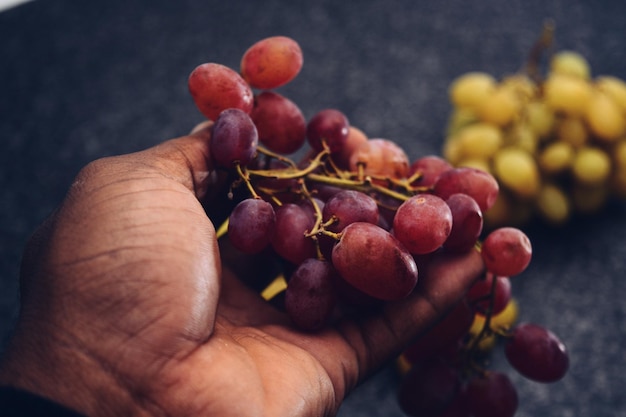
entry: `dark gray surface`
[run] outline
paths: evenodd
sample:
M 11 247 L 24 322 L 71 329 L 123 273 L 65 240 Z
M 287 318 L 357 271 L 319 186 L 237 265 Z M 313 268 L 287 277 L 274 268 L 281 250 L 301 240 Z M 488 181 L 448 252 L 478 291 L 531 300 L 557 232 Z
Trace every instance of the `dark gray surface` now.
M 293 83 L 280 90 L 299 104 L 307 117 L 324 107 L 337 107 L 369 135 L 393 139 L 405 147 L 412 157 L 439 152 L 448 109 L 446 87 L 455 76 L 471 70 L 483 70 L 499 76 L 519 69 L 545 18 L 553 18 L 557 25 L 556 45 L 561 49 L 576 49 L 588 58 L 595 73 L 612 74 L 626 80 L 625 5 L 620 1 L 554 0 L 550 1 L 490 0 L 472 3 L 465 1 L 335 1 L 301 2 L 288 0 L 238 1 L 195 0 L 107 1 L 38 0 L 0 14 L 0 273 L 0 335 L 7 336 L 17 309 L 17 280 L 20 254 L 27 237 L 60 201 L 77 170 L 94 158 L 138 150 L 186 132 L 202 118 L 192 104 L 186 85 L 187 74 L 200 62 L 215 61 L 237 68 L 241 54 L 251 43 L 265 36 L 284 34 L 299 40 L 305 54 L 305 68 Z M 560 335 L 571 351 L 572 366 L 569 375 L 557 384 L 541 385 L 514 376 L 521 400 L 518 416 L 626 417 L 624 358 L 622 347 L 626 341 L 626 216 L 622 204 L 611 207 L 606 213 L 557 231 L 535 226 L 528 229 L 536 254 L 529 270 L 514 282 L 514 293 L 520 302 L 522 319 L 542 323 Z M 395 401 L 395 377 L 388 368 L 357 390 L 341 410 L 340 416 L 401 416 Z M 506 370 L 503 359 L 496 356 L 494 366 Z

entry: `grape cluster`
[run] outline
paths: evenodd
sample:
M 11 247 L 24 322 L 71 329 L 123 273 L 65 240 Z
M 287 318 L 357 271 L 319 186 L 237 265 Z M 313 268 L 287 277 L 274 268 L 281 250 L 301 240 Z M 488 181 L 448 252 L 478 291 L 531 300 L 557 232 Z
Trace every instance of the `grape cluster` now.
M 543 365 L 549 353 L 567 360 L 567 353 L 555 337 L 533 325 L 517 326 L 511 330 L 494 326 L 503 312 L 511 309 L 509 277 L 522 273 L 530 262 L 532 250 L 528 237 L 516 227 L 502 227 L 483 233 L 484 214 L 498 201 L 499 184 L 491 174 L 474 167 L 455 167 L 442 157 L 429 155 L 410 161 L 405 151 L 390 139 L 368 137 L 362 130 L 350 124 L 346 115 L 337 109 L 322 109 L 307 120 L 295 102 L 275 91 L 298 76 L 303 64 L 303 54 L 296 40 L 278 35 L 257 41 L 243 54 L 239 72 L 217 63 L 202 63 L 189 75 L 189 89 L 198 109 L 209 119 L 211 134 L 210 150 L 214 164 L 232 178 L 230 196 L 235 196 L 234 190 L 244 190 L 218 234 L 244 254 L 262 254 L 277 260 L 283 269 L 279 278 L 264 284 L 263 296 L 285 310 L 295 326 L 305 331 L 317 331 L 331 324 L 338 311 L 373 308 L 385 302 L 403 299 L 413 292 L 418 280 L 418 271 L 438 252 L 464 253 L 480 249 L 487 271 L 453 312 L 402 356 L 420 372 L 409 372 L 399 396 L 407 414 L 422 415 L 424 409 L 434 416 L 462 396 L 476 400 L 472 409 L 477 417 L 481 406 L 491 407 L 485 396 L 496 394 L 515 396 L 514 390 L 503 392 L 502 375 L 476 371 L 473 358 L 491 336 L 506 333 L 514 366 L 532 377 L 535 363 L 546 373 L 550 367 Z M 541 377 L 553 379 L 562 376 L 568 366 L 564 365 Z M 476 332 L 470 331 L 470 325 L 479 315 L 485 324 Z M 465 347 L 452 355 L 441 355 L 462 340 Z M 424 377 L 452 384 L 444 392 Z M 424 408 L 420 401 L 436 405 L 437 410 Z M 302 150 L 303 154 L 297 162 L 289 156 Z M 536 351 L 537 343 L 546 347 Z M 425 348 L 429 354 L 416 352 Z M 431 350 L 435 338 L 438 346 Z
M 574 216 L 598 212 L 610 199 L 626 198 L 626 82 L 615 76 L 605 75 L 592 76 L 589 62 L 576 51 L 563 50 L 550 54 L 545 71 L 540 70 L 538 51 L 547 49 L 551 41 L 542 37 L 529 57 L 528 68 L 521 72 L 498 79 L 486 72 L 467 72 L 458 77 L 449 85 L 449 97 L 453 108 L 446 135 L 443 152 L 445 158 L 455 166 L 476 166 L 495 175 L 502 189 L 494 208 L 485 214 L 485 222 L 491 225 L 520 225 L 535 217 L 554 225 L 564 224 Z
M 556 335 L 546 328 L 534 323 L 517 323 L 519 307 L 512 293 L 511 278 L 524 270 L 530 261 L 531 249 L 526 236 L 517 229 L 510 227 L 501 227 L 489 233 L 480 246 L 487 270 L 485 275 L 473 284 L 462 300 L 437 324 L 404 351 L 397 361 L 398 368 L 403 376 L 398 393 L 399 405 L 409 416 L 434 417 L 512 417 L 517 410 L 519 402 L 517 390 L 506 372 L 489 368 L 489 359 L 494 348 L 503 345 L 504 354 L 511 367 L 521 375 L 533 381 L 544 383 L 556 382 L 564 377 L 569 368 L 569 355 L 566 347 Z

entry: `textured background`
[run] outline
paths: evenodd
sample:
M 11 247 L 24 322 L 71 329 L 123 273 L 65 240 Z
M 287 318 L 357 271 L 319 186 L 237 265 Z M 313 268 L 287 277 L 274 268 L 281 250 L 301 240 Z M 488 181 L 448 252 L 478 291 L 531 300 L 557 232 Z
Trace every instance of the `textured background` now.
M 449 108 L 445 91 L 452 78 L 470 70 L 483 70 L 499 76 L 519 70 L 545 19 L 553 18 L 557 25 L 556 47 L 580 51 L 588 58 L 595 73 L 611 74 L 626 80 L 626 41 L 624 25 L 626 6 L 622 1 L 548 0 L 484 0 L 472 7 L 468 1 L 369 0 L 300 2 L 288 0 L 195 0 L 105 1 L 38 0 L 0 13 L 0 337 L 6 338 L 16 314 L 19 259 L 26 238 L 60 201 L 77 170 L 94 158 L 138 150 L 182 134 L 202 119 L 192 103 L 185 84 L 188 74 L 197 64 L 211 60 L 237 68 L 242 51 L 261 37 L 280 34 L 297 38 L 305 53 L 305 65 L 297 80 L 280 90 L 299 104 L 307 117 L 322 108 L 333 107 L 343 110 L 352 122 L 373 137 L 387 137 L 400 143 L 412 157 L 440 152 L 443 132 Z M 623 204 L 615 204 L 602 214 L 555 231 L 535 224 L 526 229 L 534 245 L 534 259 L 528 272 L 514 281 L 514 294 L 520 301 L 522 319 L 543 324 L 558 333 L 571 350 L 572 367 L 565 380 L 546 386 L 524 380 L 511 373 L 522 398 L 518 416 L 626 417 L 624 344 L 626 340 L 626 216 Z M 402 416 L 395 402 L 395 377 L 387 368 L 352 394 L 339 414 L 343 416 Z M 495 355 L 493 367 L 508 369 L 501 356 Z

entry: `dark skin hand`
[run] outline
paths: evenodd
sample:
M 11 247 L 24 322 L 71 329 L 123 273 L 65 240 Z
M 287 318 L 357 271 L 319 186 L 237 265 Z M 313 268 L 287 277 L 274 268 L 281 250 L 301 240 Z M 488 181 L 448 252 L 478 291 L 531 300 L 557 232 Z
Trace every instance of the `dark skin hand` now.
M 290 325 L 289 319 L 241 282 L 221 260 L 213 223 L 206 214 L 215 200 L 208 195 L 214 188 L 209 152 L 210 132 L 205 128 L 138 153 L 102 159 L 89 164 L 78 175 L 61 206 L 35 234 L 25 249 L 21 279 L 22 301 L 18 325 L 0 367 L 0 383 L 23 388 L 52 399 L 89 416 L 334 416 L 349 392 L 398 353 L 452 307 L 484 268 L 478 252 L 435 260 L 421 272 L 417 291 L 408 298 L 355 318 L 343 317 L 326 330 L 316 333 L 300 332 Z

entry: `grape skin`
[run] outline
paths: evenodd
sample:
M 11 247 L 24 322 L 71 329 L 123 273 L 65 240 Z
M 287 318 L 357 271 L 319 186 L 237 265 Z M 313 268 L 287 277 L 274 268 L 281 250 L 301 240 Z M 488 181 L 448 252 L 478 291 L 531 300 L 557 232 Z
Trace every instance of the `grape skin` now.
M 299 107 L 293 102 L 287 98 L 277 93 L 269 91 L 265 91 L 255 96 L 254 105 L 250 115 L 256 126 L 259 134 L 259 141 L 271 151 L 286 155 L 293 153 L 300 149 L 306 140 L 306 121 Z
M 340 240 L 334 247 L 332 251 L 332 262 L 342 278 L 354 287 L 368 295 L 385 301 L 398 300 L 404 298 L 411 292 L 417 283 L 418 275 L 417 265 L 411 255 L 393 235 L 378 226 L 364 222 L 356 222 L 349 225 L 342 231 Z
M 522 375 L 532 380 L 544 383 L 550 383 L 562 379 L 569 367 L 569 355 L 565 346 L 554 333 L 540 326 L 530 323 L 522 323 L 515 327 L 505 346 L 505 355 L 510 364 Z
M 323 215 L 323 221 L 326 222 L 334 217 L 336 221 L 330 225 L 327 229 L 333 232 L 340 232 L 348 225 L 357 221 L 378 224 L 379 212 L 377 203 L 373 198 L 361 192 L 353 190 L 344 190 L 337 193 L 326 202 L 322 211 Z
M 474 199 L 466 194 L 457 193 L 452 195 L 446 199 L 446 203 L 451 210 L 452 220 L 452 227 L 449 236 L 442 245 L 449 251 L 460 253 L 466 252 L 475 246 L 483 228 L 483 215 L 478 205 Z
M 396 212 L 393 223 L 393 233 L 411 253 L 417 255 L 431 253 L 441 246 L 447 240 L 452 228 L 452 213 L 445 201 L 435 195 L 425 194 L 420 194 L 410 198 L 400 205 Z
M 472 197 L 478 204 L 483 213 L 487 211 L 495 202 L 499 192 L 499 185 L 495 178 L 485 171 L 469 167 L 459 167 L 443 172 L 437 181 L 434 186 L 433 193 L 445 200 L 455 193 L 463 193 Z
M 327 325 L 333 313 L 336 302 L 336 291 L 334 285 L 336 272 L 330 263 L 312 257 L 303 261 L 290 276 L 285 294 L 285 308 L 292 321 L 300 328 L 306 330 L 317 330 Z
M 327 145 L 331 153 L 336 153 L 341 152 L 347 140 L 349 129 L 349 122 L 347 118 L 341 111 L 334 109 L 324 109 L 315 114 L 308 122 L 306 133 L 308 141 L 311 147 L 318 152 L 324 149 L 323 142 Z
M 253 104 L 253 93 L 250 87 L 242 77 L 235 71 L 223 65 L 215 63 L 205 63 L 196 67 L 191 73 L 188 79 L 188 88 L 196 106 L 204 116 L 211 120 L 216 120 L 220 113 L 224 110 L 230 108 L 236 108 L 248 113 L 252 110 Z
M 237 163 L 241 166 L 245 166 L 252 160 L 256 153 L 258 144 L 258 133 L 255 125 L 247 113 L 241 110 L 232 108 L 224 110 L 219 116 L 213 125 L 210 145 L 211 155 L 218 165 L 227 168 L 234 167 Z
M 519 229 L 512 227 L 501 227 L 489 233 L 482 243 L 481 254 L 487 270 L 497 275 L 510 277 L 519 274 L 524 271 L 530 262 L 532 254 L 532 249 L 530 241 L 526 235 Z
M 305 236 L 305 233 L 311 230 L 314 224 L 314 220 L 305 209 L 298 205 L 293 203 L 290 203 L 281 205 L 276 211 L 276 215 L 275 232 L 271 240 L 271 244 L 277 254 L 293 264 L 298 265 L 308 258 L 314 258 L 316 253 L 314 242 L 311 238 Z
M 243 54 L 240 65 L 240 71 L 243 77 L 251 86 L 255 88 L 268 90 L 277 88 L 286 84 L 293 80 L 299 73 L 303 65 L 303 53 L 298 43 L 294 40 L 285 36 L 273 36 L 261 40 L 249 47 L 247 51 Z
M 513 417 L 518 407 L 519 403 L 518 395 L 514 385 L 506 374 L 496 371 L 487 371 L 484 375 L 474 377 L 468 382 L 467 391 L 468 408 L 474 417 Z
M 229 238 L 234 247 L 245 253 L 253 254 L 261 252 L 264 248 L 268 246 L 273 235 L 276 218 L 274 210 L 271 204 L 263 200 L 254 198 L 248 198 L 237 204 L 229 216 L 228 231 Z

